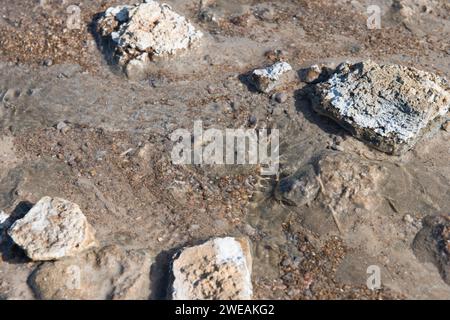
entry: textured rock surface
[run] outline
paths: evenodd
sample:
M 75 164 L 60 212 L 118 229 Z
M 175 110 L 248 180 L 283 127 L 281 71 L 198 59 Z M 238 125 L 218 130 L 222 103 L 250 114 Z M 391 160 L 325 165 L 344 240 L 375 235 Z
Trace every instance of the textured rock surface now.
M 9 217 L 9 215 L 8 215 L 4 212 L 0 210 L 0 229 L 2 229 L 4 224 Z
M 423 228 L 417 235 L 413 244 L 413 248 L 416 255 L 420 260 L 434 263 L 439 270 L 444 281 L 450 285 L 450 215 L 446 216 L 428 216 L 423 219 Z
M 137 299 L 148 299 L 151 293 L 150 286 L 150 270 L 153 258 L 143 250 L 126 250 L 113 245 L 84 253 L 76 257 L 61 260 L 54 262 L 47 262 L 40 266 L 30 278 L 30 284 L 37 297 L 44 299 L 85 299 L 94 300 L 116 299 L 120 300 Z
M 21 247 L 26 253 L 29 258 L 36 261 L 54 260 L 69 256 L 73 256 L 89 248 L 95 246 L 96 242 L 93 229 L 80 209 L 78 205 L 63 199 L 56 198 L 44 197 L 27 213 L 25 217 L 15 222 L 8 231 L 8 233 L 15 243 Z
M 172 298 L 176 300 L 188 299 L 186 300 L 221 299 L 251 299 L 252 295 L 252 284 L 251 280 L 252 260 L 249 241 L 241 238 L 237 239 L 228 237 L 226 238 L 217 238 L 209 241 L 201 245 L 184 249 L 178 257 L 173 261 L 173 274 L 174 278 L 173 287 Z
M 444 79 L 433 74 L 418 70 L 397 65 L 379 65 L 371 61 L 367 61 L 351 65 L 346 63 L 339 66 L 334 74 L 325 82 L 316 86 L 316 93 L 320 100 L 314 99 L 314 107 L 316 111 L 331 118 L 350 131 L 355 136 L 380 150 L 390 154 L 400 154 L 412 148 L 421 136 L 429 130 L 431 126 L 442 119 L 448 111 L 450 106 L 450 94 L 448 82 Z
M 279 200 L 290 205 L 299 206 L 299 207 L 310 203 L 320 195 L 320 200 L 338 213 L 345 213 L 346 209 L 355 206 L 362 207 L 369 210 L 375 207 L 377 201 L 375 193 L 378 182 L 382 179 L 384 175 L 377 165 L 345 153 L 330 152 L 322 155 L 311 163 L 301 168 L 295 173 L 281 180 L 275 189 L 275 197 Z
M 263 69 L 258 69 L 254 70 L 252 74 L 251 79 L 255 87 L 261 92 L 268 93 L 294 79 L 292 67 L 288 63 L 284 62 L 278 62 L 268 67 Z
M 98 21 L 99 31 L 102 36 L 110 38 L 116 47 L 116 54 L 121 65 L 126 65 L 131 62 L 133 67 L 146 63 L 154 57 L 171 55 L 175 54 L 178 50 L 187 49 L 203 36 L 201 32 L 196 30 L 184 17 L 174 12 L 168 4 L 161 4 L 152 0 L 148 0 L 142 3 L 131 6 L 125 5 L 110 8 L 105 11 L 104 16 Z

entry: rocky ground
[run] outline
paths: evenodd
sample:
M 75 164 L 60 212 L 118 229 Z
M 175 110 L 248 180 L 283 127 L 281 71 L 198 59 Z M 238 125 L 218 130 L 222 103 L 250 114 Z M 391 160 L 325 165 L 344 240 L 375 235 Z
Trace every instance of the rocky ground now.
M 446 0 L 264 1 L 238 0 L 183 1 L 167 0 L 175 12 L 187 18 L 203 35 L 194 46 L 171 57 L 156 57 L 156 49 L 111 51 L 111 42 L 100 36 L 97 22 L 108 7 L 139 2 L 130 0 L 98 1 L 19 0 L 0 3 L 0 299 L 106 299 L 204 297 L 271 299 L 450 299 L 450 250 L 449 246 L 450 164 L 450 135 L 448 105 L 448 83 L 436 79 L 450 79 L 450 6 Z M 172 165 L 170 133 L 179 128 L 192 129 L 194 120 L 202 120 L 204 128 L 276 128 L 280 130 L 280 171 L 275 177 L 262 176 L 257 165 Z M 374 64 L 398 64 L 434 74 L 428 78 L 408 69 L 370 92 L 365 81 L 356 95 L 348 94 L 354 102 L 352 112 L 361 112 L 359 98 L 380 96 L 365 116 L 379 116 L 378 103 L 400 99 L 408 105 L 394 106 L 407 115 L 408 126 L 390 133 L 387 122 L 382 135 L 364 121 L 357 131 L 346 113 L 336 104 L 326 102 L 329 75 L 344 61 L 357 62 L 370 59 Z M 274 87 L 252 85 L 252 72 L 280 61 L 288 62 L 296 77 Z M 145 52 L 150 52 L 144 72 L 131 72 L 116 62 L 117 54 L 132 54 L 131 61 Z M 41 210 L 29 210 L 44 197 L 67 199 L 55 206 L 58 218 Z M 381 10 L 381 29 L 367 28 L 367 7 L 376 4 Z M 370 265 L 381 269 L 381 290 L 369 290 L 366 284 Z M 30 249 L 29 225 L 46 219 L 50 220 Z M 95 249 L 83 237 L 91 227 L 95 232 Z M 388 146 L 407 145 L 398 149 L 380 148 L 379 139 L 386 139 Z M 204 280 L 199 288 L 189 288 L 196 278 Z M 415 90 L 407 92 L 397 83 L 406 84 Z M 234 249 L 223 258 L 223 247 Z M 224 280 L 224 274 L 230 274 L 232 285 Z M 424 98 L 434 109 L 428 113 Z M 206 259 L 192 262 L 197 255 Z M 413 96 L 422 99 L 415 105 Z

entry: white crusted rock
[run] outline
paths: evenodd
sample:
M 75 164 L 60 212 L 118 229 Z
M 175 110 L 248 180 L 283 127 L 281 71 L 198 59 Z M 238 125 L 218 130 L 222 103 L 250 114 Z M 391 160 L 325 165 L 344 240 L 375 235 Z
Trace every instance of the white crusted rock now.
M 78 205 L 63 199 L 56 198 L 44 197 L 21 219 L 16 221 L 9 229 L 8 233 L 15 243 L 22 248 L 30 259 L 37 261 L 55 260 L 69 256 L 73 256 L 89 248 L 95 246 L 96 242 L 93 229 L 88 222 Z
M 151 296 L 150 271 L 154 258 L 145 250 L 126 250 L 116 246 L 110 246 L 86 252 L 75 257 L 65 259 L 54 262 L 47 262 L 38 267 L 30 279 L 30 284 L 36 296 L 45 300 L 54 299 L 101 300 L 112 299 L 116 300 L 147 299 Z
M 292 80 L 293 80 L 293 71 L 292 66 L 285 62 L 278 62 L 266 68 L 254 70 L 252 74 L 251 79 L 254 85 L 259 91 L 264 93 L 268 93 Z
M 450 107 L 450 96 L 449 85 L 446 79 L 430 73 L 398 65 L 379 65 L 369 60 L 355 64 L 345 63 L 339 66 L 333 75 L 327 81 L 317 85 L 313 104 L 316 111 L 331 118 L 348 130 L 355 136 L 376 148 L 390 154 L 401 154 L 413 147 L 419 139 L 435 125 L 440 126 Z
M 142 55 L 147 55 L 151 59 L 155 57 L 173 55 L 179 50 L 188 49 L 204 35 L 195 29 L 193 25 L 186 20 L 186 18 L 173 11 L 169 5 L 165 4 L 161 4 L 156 1 L 150 0 L 130 6 L 124 5 L 110 8 L 106 10 L 103 16 L 98 22 L 99 32 L 103 36 L 111 39 L 116 47 L 116 54 L 120 65 L 125 66 L 131 61 L 135 60 L 144 61 L 147 57 L 143 58 Z
M 178 257 L 176 257 L 173 263 L 173 275 L 174 279 L 173 284 L 172 298 L 175 300 L 204 300 L 208 299 L 219 300 L 236 300 L 251 299 L 252 295 L 252 284 L 251 280 L 252 260 L 250 250 L 250 245 L 248 239 L 227 237 L 213 239 L 201 245 L 184 249 Z

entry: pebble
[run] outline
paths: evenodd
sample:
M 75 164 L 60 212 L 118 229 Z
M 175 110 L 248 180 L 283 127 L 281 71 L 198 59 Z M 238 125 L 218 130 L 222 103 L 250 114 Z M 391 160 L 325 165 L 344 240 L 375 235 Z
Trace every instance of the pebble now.
M 249 117 L 249 124 L 251 125 L 255 125 L 257 122 L 257 120 L 256 116 L 252 115 Z
M 444 125 L 443 123 L 442 129 L 447 132 L 450 132 L 450 121 L 447 121 Z
M 283 92 L 278 92 L 280 93 L 276 93 L 273 97 L 274 100 L 279 103 L 283 103 L 287 101 L 288 97 L 288 95 L 287 94 Z
M 415 221 L 414 220 L 408 213 L 407 215 L 405 215 L 403 220 L 405 220 L 403 221 L 409 224 L 411 224 Z
M 43 65 L 49 67 L 53 65 L 53 60 L 51 59 L 47 59 L 43 61 Z
M 62 121 L 57 124 L 56 129 L 63 133 L 65 133 L 69 130 L 69 126 L 63 121 Z

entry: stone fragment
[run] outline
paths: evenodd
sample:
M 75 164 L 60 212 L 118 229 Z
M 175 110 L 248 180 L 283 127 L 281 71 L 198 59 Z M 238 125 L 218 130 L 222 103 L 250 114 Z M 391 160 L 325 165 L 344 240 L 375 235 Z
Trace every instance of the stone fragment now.
M 150 286 L 150 271 L 153 259 L 145 250 L 126 250 L 117 246 L 109 246 L 84 253 L 78 256 L 53 262 L 47 262 L 38 267 L 30 278 L 30 284 L 36 296 L 41 299 L 49 300 L 54 299 L 99 300 L 111 299 L 115 300 L 148 299 L 151 293 Z
M 141 67 L 156 57 L 168 56 L 173 55 L 180 50 L 188 49 L 204 35 L 195 29 L 193 25 L 186 20 L 186 18 L 173 11 L 169 5 L 165 4 L 161 4 L 156 1 L 151 0 L 147 0 L 142 3 L 131 5 L 124 5 L 108 8 L 98 22 L 98 28 L 99 32 L 102 36 L 112 40 L 115 47 L 115 54 L 120 65 L 125 67 L 131 64 L 127 74 L 139 67 Z
M 450 132 L 450 121 L 447 121 L 444 125 L 443 123 L 442 129 L 447 132 Z
M 268 93 L 284 85 L 293 80 L 293 69 L 288 63 L 284 62 L 278 62 L 268 67 L 263 69 L 257 69 L 253 71 L 251 78 L 252 82 L 257 90 L 264 93 Z
M 436 125 L 440 125 L 450 106 L 450 92 L 447 80 L 436 75 L 415 69 L 396 65 L 380 65 L 370 61 L 353 64 L 345 63 L 339 66 L 331 77 L 326 81 L 317 85 L 313 102 L 314 109 L 319 113 L 331 118 L 358 138 L 370 145 L 386 153 L 399 155 L 411 149 L 421 137 Z
M 96 245 L 96 242 L 93 229 L 77 204 L 58 198 L 44 197 L 21 219 L 16 221 L 9 229 L 8 233 L 15 243 L 22 248 L 30 259 L 37 261 L 55 260 L 69 256 L 73 256 Z
M 285 178 L 280 181 L 275 189 L 275 198 L 280 201 L 289 205 L 296 206 L 302 206 L 311 202 L 317 195 L 320 189 L 319 183 L 313 165 L 307 165 L 292 175 Z
M 174 278 L 172 290 L 172 298 L 175 300 L 235 300 L 251 299 L 252 295 L 252 284 L 251 280 L 252 260 L 249 240 L 242 238 L 235 238 L 227 237 L 213 239 L 201 245 L 184 249 L 179 255 L 174 258 L 172 269 Z

